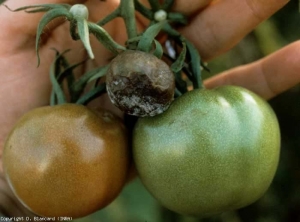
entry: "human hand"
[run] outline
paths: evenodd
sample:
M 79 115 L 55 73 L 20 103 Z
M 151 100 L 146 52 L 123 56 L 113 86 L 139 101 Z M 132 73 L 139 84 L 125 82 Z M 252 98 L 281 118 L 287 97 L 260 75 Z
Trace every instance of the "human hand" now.
M 29 14 L 22 12 L 13 13 L 1 6 L 0 13 L 2 20 L 3 29 L 0 35 L 0 44 L 1 48 L 0 61 L 2 84 L 0 88 L 0 102 L 6 105 L 2 107 L 0 138 L 0 151 L 3 146 L 5 137 L 18 118 L 31 109 L 48 104 L 51 87 L 48 75 L 49 67 L 53 60 L 55 55 L 51 52 L 50 48 L 54 47 L 60 51 L 71 48 L 73 53 L 66 56 L 70 63 L 77 63 L 86 58 L 86 52 L 79 41 L 75 42 L 69 37 L 67 24 L 58 21 L 49 25 L 43 37 L 43 43 L 40 49 L 41 65 L 36 69 L 35 40 L 36 28 L 42 14 Z M 203 59 L 208 61 L 232 48 L 236 44 L 262 21 L 270 16 L 285 4 L 287 0 L 270 0 L 263 2 L 251 0 L 246 1 L 236 0 L 228 2 L 219 0 L 212 2 L 208 0 L 196 1 L 177 0 L 174 7 L 175 11 L 183 12 L 191 18 L 191 23 L 186 27 L 180 30 L 183 34 L 194 43 Z M 295 59 L 299 42 L 294 44 L 264 59 L 253 64 L 231 70 L 205 81 L 206 88 L 210 88 L 224 84 L 240 85 L 252 90 L 268 99 L 298 83 L 296 72 L 299 68 Z M 67 3 L 72 4 L 85 3 L 90 10 L 90 21 L 98 21 L 117 7 L 119 1 L 113 0 L 102 2 L 97 0 L 83 1 L 42 1 L 32 0 L 21 1 L 9 0 L 5 3 L 12 9 L 27 5 L 47 3 Z M 88 61 L 78 73 L 80 74 L 91 68 L 105 64 L 112 55 L 100 44 L 92 38 L 91 42 L 96 59 L 92 61 Z M 125 29 L 120 18 L 104 26 L 117 43 L 123 44 L 126 39 Z M 141 31 L 146 24 L 142 18 L 138 17 L 137 24 Z M 109 100 L 102 100 L 104 106 L 109 106 Z
M 254 29 L 257 25 L 270 16 L 286 4 L 289 0 L 269 0 L 265 1 L 245 0 L 224 1 L 220 0 L 213 1 L 207 0 L 198 2 L 190 0 L 190 2 L 181 0 L 183 1 L 176 1 L 175 10 L 184 12 L 193 18 L 190 24 L 181 30 L 184 36 L 194 43 L 201 55 L 203 60 L 208 61 L 229 50 L 241 40 L 246 35 Z M 245 87 L 256 93 L 266 99 L 270 99 L 290 88 L 298 84 L 300 80 L 299 70 L 300 42 L 298 41 L 291 44 L 269 56 L 251 64 L 244 65 L 221 73 L 205 81 L 206 88 L 213 88 L 222 85 L 236 85 Z M 201 9 L 204 5 L 208 5 L 202 11 Z
M 49 79 L 49 68 L 54 59 L 55 54 L 50 48 L 55 48 L 61 52 L 67 49 L 73 50 L 65 56 L 71 64 L 80 62 L 87 58 L 86 52 L 80 41 L 73 41 L 70 36 L 68 30 L 68 24 L 58 20 L 49 24 L 45 30 L 42 39 L 42 44 L 40 49 L 41 63 L 37 69 L 37 58 L 35 52 L 35 39 L 36 29 L 43 13 L 31 14 L 23 12 L 12 12 L 2 5 L 0 8 L 0 16 L 3 22 L 1 25 L 2 30 L 0 34 L 0 76 L 1 80 L 0 95 L 1 110 L 0 121 L 1 126 L 0 133 L 0 175 L 2 170 L 1 158 L 4 141 L 6 136 L 14 124 L 23 114 L 36 107 L 48 105 L 51 86 Z M 63 3 L 76 4 L 85 2 L 90 11 L 90 20 L 95 21 L 100 19 L 112 11 L 118 6 L 118 1 L 111 1 L 103 2 L 95 0 L 91 1 L 67 0 L 69 1 L 49 0 L 29 0 L 23 1 L 13 0 L 9 0 L 4 3 L 13 10 L 23 6 L 47 3 Z M 1 183 L 0 192 L 7 198 L 3 198 L 0 202 L 0 212 L 10 214 L 6 216 L 21 216 L 26 210 L 19 210 L 21 204 L 11 200 L 12 194 L 6 183 Z M 94 53 L 96 57 L 94 61 L 89 60 L 77 73 L 79 75 L 88 69 L 105 64 L 112 54 L 94 39 L 91 39 Z M 120 18 L 111 23 L 106 25 L 105 28 L 116 41 L 123 44 L 126 38 L 126 33 Z M 103 100 L 101 105 L 106 106 L 107 102 Z

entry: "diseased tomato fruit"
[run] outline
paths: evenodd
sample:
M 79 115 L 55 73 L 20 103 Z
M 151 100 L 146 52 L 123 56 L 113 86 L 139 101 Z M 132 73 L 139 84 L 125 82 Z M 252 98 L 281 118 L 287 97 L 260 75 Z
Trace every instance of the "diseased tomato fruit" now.
M 95 112 L 84 106 L 72 104 L 38 108 L 24 115 L 18 122 L 9 135 L 5 144 L 3 157 L 4 171 L 8 182 L 17 197 L 28 209 L 41 216 L 67 216 L 75 218 L 85 216 L 102 208 L 108 204 L 118 195 L 126 181 L 129 165 L 129 155 L 126 129 L 120 120 L 107 111 L 99 110 Z
M 167 64 L 153 55 L 142 51 L 126 50 L 111 61 L 110 67 L 106 75 L 107 92 L 111 100 L 119 109 L 128 114 L 138 116 L 153 116 L 161 113 L 167 109 L 173 100 L 175 87 L 175 82 L 174 75 Z
M 274 176 L 278 164 L 280 148 L 280 133 L 277 119 L 273 111 L 265 101 L 253 93 L 243 88 L 231 86 L 225 86 L 211 90 L 195 90 L 187 93 L 175 100 L 167 111 L 160 115 L 150 118 L 140 118 L 135 126 L 133 140 L 133 154 L 137 170 L 142 181 L 147 189 L 166 207 L 179 213 L 204 217 L 243 207 L 252 203 L 260 198 L 268 188 Z

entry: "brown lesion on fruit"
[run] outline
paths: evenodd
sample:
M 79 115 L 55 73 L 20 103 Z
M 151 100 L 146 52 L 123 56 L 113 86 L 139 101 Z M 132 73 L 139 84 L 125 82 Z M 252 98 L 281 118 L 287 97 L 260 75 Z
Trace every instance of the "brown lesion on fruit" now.
M 168 65 L 161 60 L 150 54 L 144 52 L 127 50 L 112 61 L 110 68 L 107 75 L 107 88 L 108 94 L 113 103 L 123 111 L 128 114 L 138 116 L 154 116 L 163 112 L 168 108 L 173 99 L 174 95 L 175 83 L 174 76 Z

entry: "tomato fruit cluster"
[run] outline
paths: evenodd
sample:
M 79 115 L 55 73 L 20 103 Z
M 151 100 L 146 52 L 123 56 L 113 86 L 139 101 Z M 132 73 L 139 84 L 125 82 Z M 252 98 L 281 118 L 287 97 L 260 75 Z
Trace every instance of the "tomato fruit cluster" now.
M 37 108 L 24 115 L 18 122 L 9 135 L 5 144 L 3 157 L 4 169 L 7 180 L 19 200 L 29 209 L 38 215 L 47 216 L 67 216 L 75 218 L 85 216 L 102 208 L 111 202 L 119 193 L 126 182 L 129 165 L 129 156 L 127 132 L 121 121 L 108 111 L 102 110 L 93 111 L 82 105 L 66 104 L 53 106 Z
M 278 163 L 280 148 L 280 133 L 277 119 L 273 111 L 265 101 L 253 93 L 243 88 L 231 86 L 225 86 L 212 90 L 194 90 L 187 93 L 175 100 L 167 111 L 160 115 L 150 118 L 140 118 L 134 130 L 133 143 L 133 154 L 138 173 L 145 186 L 160 203 L 170 209 L 179 213 L 204 217 L 243 207 L 252 203 L 261 197 L 268 188 L 274 176 Z

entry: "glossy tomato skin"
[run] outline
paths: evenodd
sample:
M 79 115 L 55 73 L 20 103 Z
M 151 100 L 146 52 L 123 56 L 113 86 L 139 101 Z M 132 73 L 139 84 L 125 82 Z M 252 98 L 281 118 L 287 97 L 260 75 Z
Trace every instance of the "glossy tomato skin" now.
M 112 201 L 120 192 L 126 180 L 129 164 L 127 132 L 121 121 L 108 111 L 100 110 L 94 112 L 83 106 L 72 104 L 66 104 L 50 107 L 44 107 L 33 110 L 22 117 L 11 132 L 6 141 L 3 155 L 4 169 L 7 180 L 17 197 L 29 209 L 40 216 L 67 216 L 75 218 L 82 217 L 101 209 Z
M 160 203 L 170 209 L 179 213 L 204 217 L 243 207 L 252 203 L 263 195 L 271 183 L 277 168 L 280 150 L 280 133 L 277 119 L 273 111 L 265 101 L 253 93 L 243 88 L 231 86 L 225 86 L 211 90 L 195 90 L 187 93 L 175 100 L 167 111 L 160 115 L 150 118 L 143 118 L 139 120 L 134 130 L 133 145 L 133 151 L 136 167 L 140 177 L 145 186 Z

